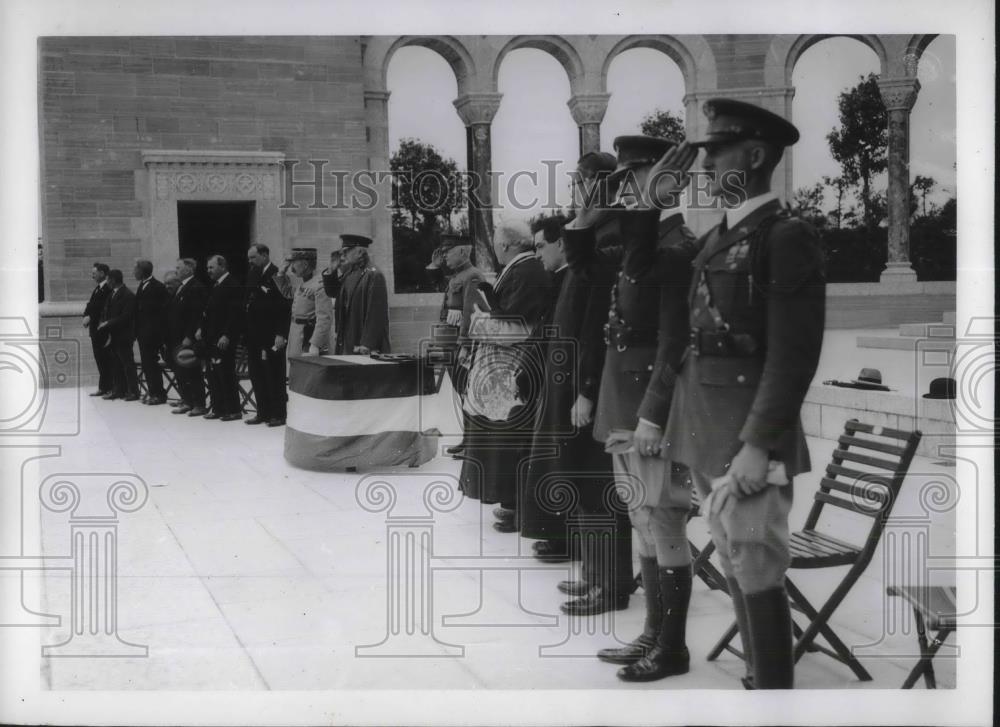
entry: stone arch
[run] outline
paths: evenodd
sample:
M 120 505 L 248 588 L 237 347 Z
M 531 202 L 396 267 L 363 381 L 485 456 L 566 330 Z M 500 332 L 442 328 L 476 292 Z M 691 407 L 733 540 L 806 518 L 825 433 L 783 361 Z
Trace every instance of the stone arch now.
M 698 36 L 705 48 L 698 49 L 697 58 L 688 45 L 674 37 L 666 35 L 634 35 L 623 38 L 609 51 L 602 66 L 600 84 L 602 89 L 606 89 L 607 76 L 612 62 L 620 53 L 637 48 L 649 48 L 662 52 L 677 64 L 681 71 L 685 86 L 685 93 L 690 93 L 700 88 L 712 88 L 716 86 L 714 56 L 705 41 Z
M 911 37 L 907 44 L 904 59 L 903 59 L 906 75 L 912 77 L 916 77 L 918 68 L 919 62 L 924 52 L 931 42 L 937 38 L 939 34 L 918 34 Z
M 783 72 L 781 79 L 765 78 L 766 85 L 792 87 L 792 76 L 795 65 L 803 53 L 818 42 L 832 37 L 848 37 L 859 41 L 875 52 L 879 60 L 881 76 L 885 77 L 889 69 L 889 57 L 881 38 L 876 35 L 813 34 L 796 36 L 784 53 L 784 60 L 781 65 Z M 783 41 L 787 42 L 788 36 L 778 35 L 772 44 L 772 51 Z M 782 58 L 779 52 L 778 58 Z
M 455 74 L 459 95 L 465 93 L 471 80 L 475 78 L 476 72 L 475 62 L 471 53 L 460 40 L 452 36 L 401 36 L 393 42 L 385 52 L 381 62 L 380 81 L 382 90 L 387 87 L 387 76 L 389 64 L 396 51 L 402 47 L 417 46 L 429 49 L 441 56 L 449 65 Z
M 584 86 L 585 67 L 579 53 L 572 43 L 559 36 L 535 35 L 531 36 L 516 36 L 510 39 L 495 56 L 491 79 L 493 88 L 497 89 L 500 68 L 506 55 L 512 51 L 523 48 L 530 48 L 540 50 L 547 53 L 557 60 L 566 72 L 569 80 L 571 96 L 583 92 Z

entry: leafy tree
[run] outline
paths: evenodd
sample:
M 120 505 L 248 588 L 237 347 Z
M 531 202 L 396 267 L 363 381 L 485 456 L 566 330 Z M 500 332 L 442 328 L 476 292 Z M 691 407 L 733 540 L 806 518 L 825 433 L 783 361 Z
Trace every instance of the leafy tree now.
M 920 175 L 916 175 L 911 185 L 911 199 L 915 199 L 918 194 L 921 200 L 922 217 L 928 217 L 927 202 L 927 197 L 936 185 L 936 181 L 933 178 Z
M 642 119 L 640 126 L 641 133 L 645 135 L 662 138 L 670 141 L 675 144 L 679 144 L 685 140 L 685 130 L 683 118 L 667 110 L 656 109 Z
M 887 115 L 877 83 L 878 75 L 870 74 L 854 87 L 841 93 L 838 100 L 840 127 L 831 131 L 827 138 L 833 158 L 841 165 L 843 178 L 851 185 L 860 185 L 859 200 L 862 204 L 865 227 L 871 232 L 878 224 L 871 184 L 873 177 L 887 169 Z
M 843 176 L 832 177 L 828 176 L 823 176 L 822 180 L 825 185 L 831 188 L 834 193 L 836 200 L 836 207 L 830 214 L 834 219 L 836 228 L 841 229 L 844 213 L 844 198 L 846 193 L 850 188 L 850 184 L 845 180 Z
M 444 158 L 433 146 L 414 139 L 402 139 L 398 150 L 390 157 L 390 168 L 394 176 L 394 208 L 408 212 L 411 227 L 427 232 L 433 230 L 441 219 L 450 229 L 451 213 L 465 204 L 465 193 L 455 160 Z M 397 211 L 393 219 L 402 223 L 402 216 Z
M 822 183 L 817 183 L 810 187 L 801 187 L 794 191 L 792 206 L 796 215 L 818 227 L 824 227 L 826 223 L 826 218 L 822 209 L 825 197 L 825 191 Z

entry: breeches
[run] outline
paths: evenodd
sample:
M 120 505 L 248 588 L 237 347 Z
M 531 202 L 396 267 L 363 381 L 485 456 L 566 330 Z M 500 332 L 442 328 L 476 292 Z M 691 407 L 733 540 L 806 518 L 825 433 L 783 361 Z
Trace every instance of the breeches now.
M 682 566 L 692 562 L 686 534 L 686 525 L 690 510 L 690 488 L 687 469 L 681 465 L 670 463 L 658 457 L 644 457 L 635 452 L 614 455 L 613 460 L 616 482 L 629 511 L 629 516 L 637 537 L 636 547 L 640 557 L 655 557 L 661 566 Z
M 769 485 L 756 494 L 742 498 L 730 497 L 718 514 L 705 513 L 713 541 L 717 548 L 725 575 L 736 580 L 744 594 L 753 594 L 783 585 L 785 575 L 790 563 L 788 515 L 792 504 L 792 483 L 781 486 Z M 703 501 L 711 491 L 711 478 L 701 472 L 691 471 L 692 479 Z

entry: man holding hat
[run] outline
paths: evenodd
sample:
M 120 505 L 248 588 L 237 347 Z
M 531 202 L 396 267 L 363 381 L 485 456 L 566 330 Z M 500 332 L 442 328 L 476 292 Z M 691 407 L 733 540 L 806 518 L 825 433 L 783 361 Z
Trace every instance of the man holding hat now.
M 286 417 L 286 354 L 290 308 L 277 280 L 278 268 L 270 259 L 270 251 L 267 245 L 259 243 L 250 246 L 248 253 L 249 268 L 245 306 L 248 373 L 253 387 L 256 406 L 256 415 L 244 422 L 249 425 L 266 424 L 270 426 L 282 426 Z
M 622 666 L 617 676 L 624 681 L 650 681 L 688 672 L 690 659 L 686 644 L 686 621 L 692 586 L 691 558 L 685 527 L 690 509 L 690 487 L 686 467 L 658 458 L 662 434 L 670 408 L 670 380 L 679 363 L 687 338 L 687 290 L 696 241 L 680 213 L 667 214 L 661 221 L 661 207 L 675 207 L 682 180 L 668 174 L 691 163 L 696 153 L 686 145 L 676 147 L 664 139 L 645 136 L 624 136 L 616 138 L 617 168 L 607 181 L 615 190 L 615 201 L 608 209 L 604 203 L 612 189 L 604 190 L 586 201 L 577 219 L 566 228 L 567 255 L 574 267 L 595 266 L 616 270 L 605 326 L 605 356 L 592 435 L 612 453 L 616 484 L 622 489 L 636 536 L 646 603 L 646 620 L 642 634 L 625 647 L 600 650 L 598 658 Z M 617 592 L 590 590 L 583 598 L 563 605 L 568 613 L 599 613 L 602 607 L 624 608 L 629 594 Z M 622 246 L 597 249 L 597 241 L 609 225 L 617 226 Z
M 289 332 L 288 349 L 291 354 L 316 355 L 326 353 L 329 345 L 331 327 L 333 320 L 333 307 L 330 299 L 326 293 L 322 278 L 316 275 L 317 253 L 316 248 L 294 248 L 287 257 L 285 269 L 278 274 L 279 284 L 286 286 L 293 291 Z M 290 266 L 292 274 L 301 281 L 296 285 L 292 285 L 287 282 L 287 272 Z
M 347 355 L 377 352 L 388 353 L 390 349 L 388 326 L 388 298 L 386 280 L 381 271 L 371 263 L 368 247 L 373 243 L 370 238 L 361 235 L 343 234 L 342 239 L 341 259 L 344 271 L 337 299 L 336 314 L 336 353 Z
M 810 470 L 809 454 L 798 415 L 818 363 L 824 328 L 825 283 L 819 238 L 811 226 L 787 213 L 771 188 L 771 177 L 785 149 L 799 139 L 797 128 L 780 116 L 755 105 L 730 99 L 711 99 L 703 106 L 710 123 L 706 138 L 694 144 L 705 149 L 703 168 L 713 176 L 709 190 L 725 207 L 724 220 L 699 240 L 690 293 L 690 342 L 675 383 L 662 456 L 690 466 L 729 586 L 747 665 L 747 688 L 792 688 L 794 665 L 791 615 L 784 583 L 790 560 L 788 519 L 795 475 Z M 742 183 L 733 195 L 733 179 Z
M 205 386 L 201 361 L 196 358 L 194 349 L 196 333 L 201 324 L 209 293 L 202 282 L 195 277 L 196 261 L 190 257 L 177 260 L 175 270 L 180 281 L 175 293 L 169 302 L 167 310 L 168 329 L 170 341 L 170 359 L 175 372 L 182 404 L 171 413 L 180 415 L 201 416 L 207 412 Z M 184 360 L 179 360 L 178 355 L 184 351 Z

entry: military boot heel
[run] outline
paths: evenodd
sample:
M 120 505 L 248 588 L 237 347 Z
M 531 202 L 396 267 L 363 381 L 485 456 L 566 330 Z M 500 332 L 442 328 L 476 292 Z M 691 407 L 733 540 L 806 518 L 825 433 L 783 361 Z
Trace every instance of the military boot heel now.
M 660 589 L 656 557 L 640 557 L 640 567 L 644 587 L 646 614 L 643 633 L 623 647 L 600 649 L 596 656 L 604 662 L 623 665 L 633 664 L 643 658 L 655 645 L 662 619 Z
M 662 619 L 655 646 L 641 659 L 617 672 L 617 676 L 625 682 L 647 682 L 687 673 L 690 666 L 690 657 L 686 644 L 686 622 L 692 587 L 692 574 L 690 566 L 658 569 Z

